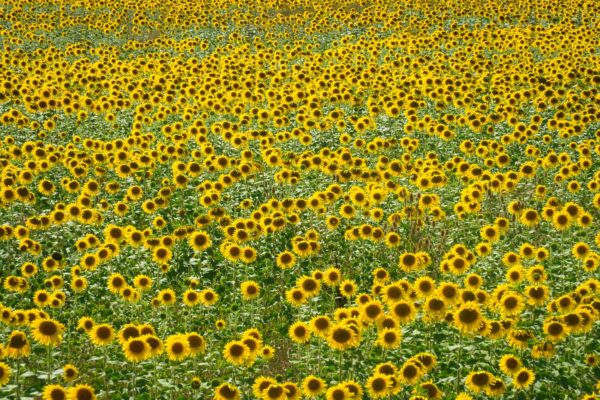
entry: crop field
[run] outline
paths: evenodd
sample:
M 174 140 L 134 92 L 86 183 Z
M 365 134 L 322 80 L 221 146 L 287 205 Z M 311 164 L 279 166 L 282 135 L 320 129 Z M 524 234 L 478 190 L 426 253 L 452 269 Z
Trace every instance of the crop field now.
M 83 400 L 134 399 L 265 400 L 454 399 L 591 400 L 600 398 L 600 4 L 595 0 L 234 0 L 0 0 L 0 399 Z

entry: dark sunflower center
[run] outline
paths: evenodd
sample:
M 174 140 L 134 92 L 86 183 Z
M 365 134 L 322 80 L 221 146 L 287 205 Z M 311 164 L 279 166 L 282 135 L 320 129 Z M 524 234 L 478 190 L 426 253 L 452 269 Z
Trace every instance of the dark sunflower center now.
M 335 330 L 332 336 L 334 340 L 338 343 L 344 343 L 348 342 L 351 338 L 351 336 L 350 331 L 349 331 L 345 329 L 339 329 Z
M 139 340 L 132 340 L 129 344 L 129 349 L 132 353 L 136 354 L 140 354 L 144 352 L 145 348 L 144 343 Z
M 479 317 L 479 313 L 475 310 L 468 309 L 464 309 L 459 312 L 459 319 L 462 323 L 469 324 L 470 324 L 476 321 Z
M 58 331 L 58 327 L 57 326 L 54 322 L 50 321 L 43 321 L 39 326 L 39 332 L 46 336 L 51 336 L 55 335 Z

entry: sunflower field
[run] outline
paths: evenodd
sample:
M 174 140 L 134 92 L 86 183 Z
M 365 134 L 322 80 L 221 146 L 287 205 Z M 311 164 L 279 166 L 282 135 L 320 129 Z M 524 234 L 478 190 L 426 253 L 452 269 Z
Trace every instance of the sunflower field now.
M 444 399 L 600 399 L 600 2 L 591 0 L 0 0 L 0 399 L 84 400 L 125 399 L 275 400 Z

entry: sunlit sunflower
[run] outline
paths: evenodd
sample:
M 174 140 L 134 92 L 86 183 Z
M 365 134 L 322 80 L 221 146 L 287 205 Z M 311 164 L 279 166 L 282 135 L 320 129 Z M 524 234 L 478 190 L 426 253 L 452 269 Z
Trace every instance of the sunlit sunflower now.
M 63 366 L 63 379 L 67 382 L 69 382 L 75 379 L 79 376 L 79 372 L 77 368 L 72 364 L 67 364 Z
M 122 344 L 122 349 L 126 359 L 130 362 L 139 362 L 149 357 L 150 353 L 150 348 L 147 342 L 142 338 L 133 338 Z
M 233 341 L 227 343 L 224 348 L 223 353 L 224 358 L 229 362 L 235 365 L 242 365 L 250 354 L 250 350 L 246 344 L 241 341 Z
M 516 372 L 513 376 L 513 380 L 512 382 L 515 387 L 519 389 L 526 388 L 533 383 L 535 379 L 535 375 L 532 370 L 526 368 L 522 368 Z
M 88 332 L 90 339 L 94 345 L 100 346 L 104 346 L 110 344 L 115 338 L 115 334 L 114 329 L 111 325 L 107 324 L 97 324 L 99 325 L 94 325 L 92 329 Z
M 6 353 L 8 357 L 13 358 L 20 358 L 29 356 L 31 349 L 29 342 L 25 333 L 21 331 L 16 330 L 10 333 L 6 347 Z
M 327 386 L 324 380 L 318 377 L 313 375 L 308 375 L 302 382 L 302 393 L 309 398 L 317 398 L 327 390 Z
M 288 333 L 291 340 L 297 343 L 301 344 L 305 343 L 309 341 L 311 337 L 311 331 L 308 325 L 301 321 L 297 321 L 289 327 Z
M 11 374 L 11 369 L 8 364 L 4 363 L 5 362 L 0 362 L 0 387 L 4 386 L 5 385 L 9 382 Z
M 175 334 L 176 335 L 171 335 L 165 340 L 164 344 L 166 351 L 168 357 L 170 361 L 180 361 L 186 358 L 190 354 L 190 350 L 189 345 L 187 339 L 185 335 Z
M 396 348 L 400 345 L 402 338 L 402 334 L 401 330 L 397 329 L 389 328 L 385 328 L 379 331 L 378 336 L 377 344 L 382 347 L 386 349 L 392 349 Z
M 69 395 L 69 389 L 59 385 L 54 384 L 44 386 L 43 390 L 41 395 L 43 400 L 67 400 Z
M 366 390 L 371 398 L 381 398 L 387 396 L 391 385 L 390 379 L 387 375 L 381 374 L 375 374 L 367 379 L 365 386 Z
M 254 281 L 246 281 L 241 283 L 240 289 L 244 300 L 250 300 L 254 299 L 258 297 L 260 293 L 260 287 L 258 283 Z
M 214 398 L 216 400 L 239 400 L 241 395 L 238 388 L 228 383 L 223 383 L 215 389 L 215 393 Z

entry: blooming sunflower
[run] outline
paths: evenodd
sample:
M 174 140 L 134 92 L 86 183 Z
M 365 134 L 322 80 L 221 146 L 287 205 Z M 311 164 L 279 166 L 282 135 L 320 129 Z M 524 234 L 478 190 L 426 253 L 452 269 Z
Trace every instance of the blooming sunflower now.
M 99 346 L 104 346 L 110 344 L 114 340 L 115 336 L 114 328 L 108 324 L 100 324 L 92 326 L 94 327 L 88 332 L 90 339 L 94 345 Z
M 311 335 L 311 331 L 308 325 L 301 321 L 297 321 L 289 327 L 289 335 L 292 341 L 301 344 L 307 343 L 310 339 Z
M 327 386 L 323 379 L 313 375 L 308 375 L 302 382 L 302 393 L 309 398 L 315 398 L 319 396 L 327 390 Z
M 242 365 L 250 354 L 250 350 L 246 344 L 241 341 L 231 341 L 226 344 L 223 353 L 224 358 L 229 362 L 235 365 Z
M 6 347 L 6 352 L 9 357 L 14 358 L 18 358 L 25 357 L 29 356 L 31 349 L 30 345 L 24 332 L 18 330 L 14 330 L 10 335 Z
M 515 387 L 519 389 L 526 388 L 533 383 L 535 379 L 535 375 L 533 371 L 527 368 L 522 368 L 513 375 L 513 380 L 512 382 Z
M 214 398 L 216 400 L 239 400 L 241 395 L 238 388 L 228 383 L 223 383 L 215 389 L 215 393 Z
M 142 338 L 133 338 L 122 344 L 122 348 L 126 359 L 130 362 L 140 362 L 146 359 L 150 356 L 150 347 L 146 340 Z
M 40 318 L 33 321 L 32 326 L 32 335 L 35 341 L 43 345 L 51 346 L 55 346 L 59 344 L 62 340 L 62 334 L 64 330 L 64 325 L 56 320 L 50 319 L 44 319 Z
M 86 384 L 79 384 L 69 389 L 69 400 L 95 400 L 96 396 L 93 388 Z
M 43 388 L 42 393 L 42 400 L 65 400 L 68 398 L 69 392 L 68 388 L 55 384 L 50 384 L 52 385 L 47 385 Z
M 400 329 L 385 328 L 378 332 L 378 336 L 377 345 L 387 349 L 392 349 L 396 348 L 400 345 L 402 338 L 402 333 Z
M 72 364 L 67 364 L 63 366 L 63 378 L 66 382 L 70 382 L 78 377 L 79 373 L 78 369 Z
M 0 387 L 6 385 L 9 381 L 11 374 L 11 369 L 8 364 L 4 363 L 5 362 L 0 362 Z
M 260 286 L 257 282 L 253 281 L 246 281 L 241 283 L 241 287 L 240 287 L 242 295 L 245 301 L 246 300 L 250 300 L 254 299 L 258 297 L 260 292 Z
M 475 393 L 479 393 L 485 391 L 488 387 L 493 378 L 492 374 L 488 372 L 484 371 L 476 371 L 469 373 L 465 380 L 466 385 L 468 389 Z
M 366 390 L 369 394 L 370 397 L 375 399 L 378 398 L 387 397 L 391 384 L 389 376 L 382 374 L 376 374 L 369 377 L 365 385 Z
M 470 301 L 460 305 L 457 310 L 454 314 L 454 322 L 459 329 L 463 332 L 473 332 L 477 330 L 480 326 L 482 322 L 483 318 L 478 304 Z
M 187 339 L 184 335 L 174 334 L 176 335 L 171 335 L 166 339 L 165 344 L 167 355 L 170 361 L 180 361 L 186 358 L 190 353 L 190 349 L 189 344 Z

